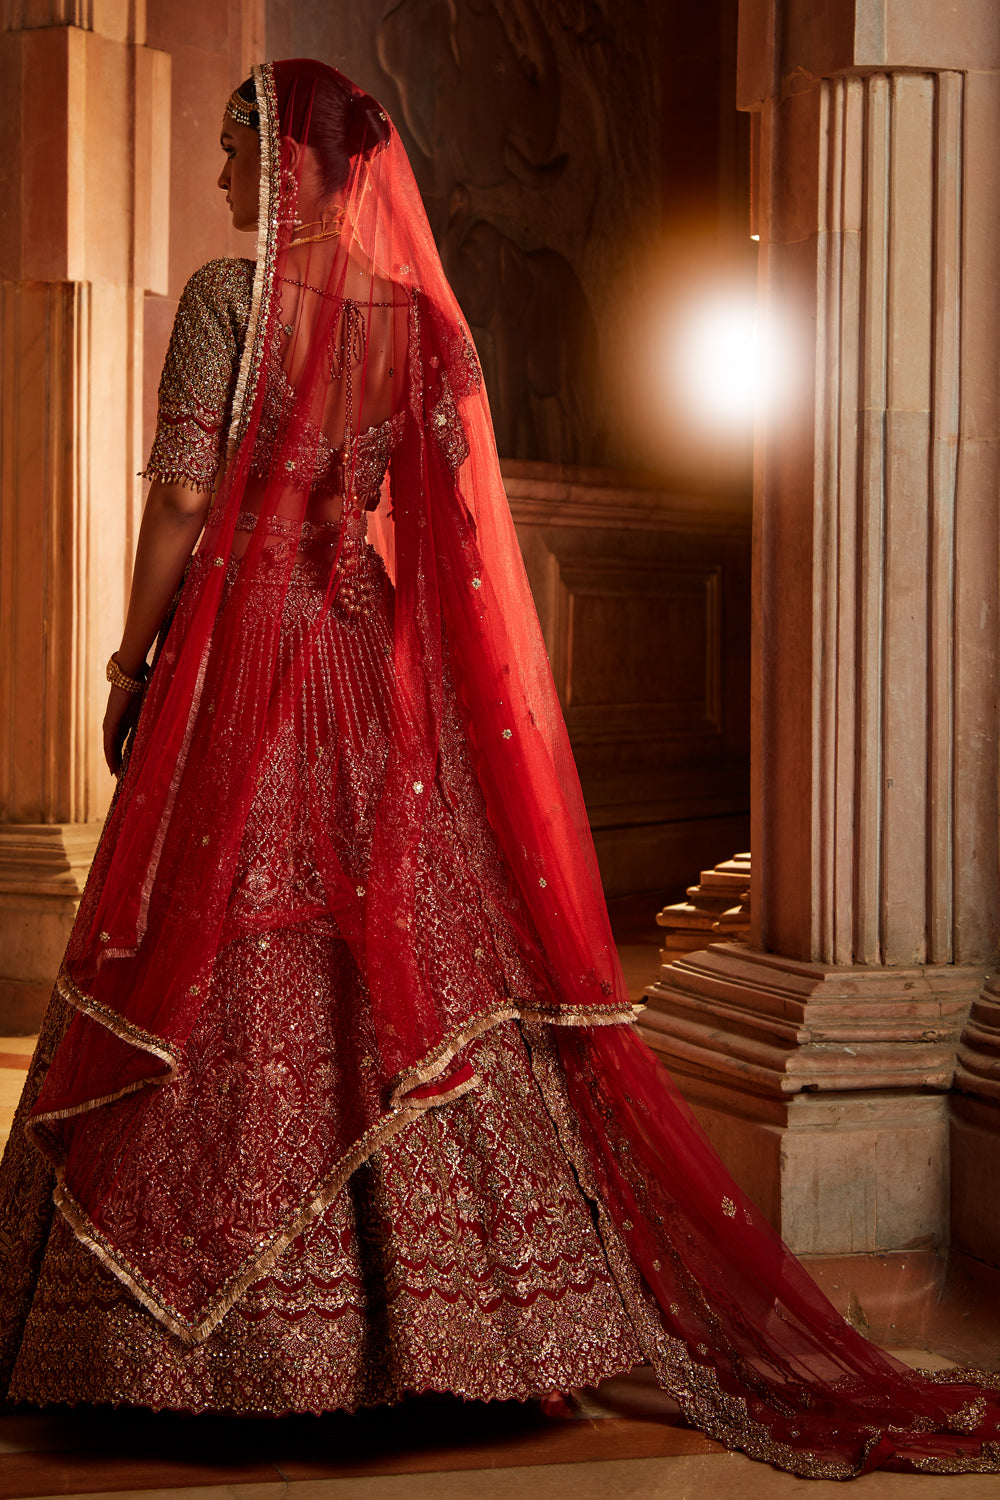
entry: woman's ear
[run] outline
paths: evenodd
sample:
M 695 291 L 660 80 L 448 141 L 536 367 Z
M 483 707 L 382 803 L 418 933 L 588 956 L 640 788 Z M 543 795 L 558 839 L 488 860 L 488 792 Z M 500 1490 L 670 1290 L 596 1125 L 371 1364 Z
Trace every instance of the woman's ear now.
M 284 136 L 281 142 L 281 151 L 282 169 L 293 174 L 298 178 L 302 166 L 303 150 L 302 144 L 290 137 Z

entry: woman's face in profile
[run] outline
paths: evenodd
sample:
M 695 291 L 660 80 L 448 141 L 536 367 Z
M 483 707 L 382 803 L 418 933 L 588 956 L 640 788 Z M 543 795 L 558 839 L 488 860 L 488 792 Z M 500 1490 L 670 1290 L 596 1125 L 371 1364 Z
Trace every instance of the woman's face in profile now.
M 260 142 L 258 132 L 251 127 L 239 124 L 226 114 L 220 140 L 226 159 L 218 180 L 218 186 L 225 191 L 232 216 L 233 227 L 239 231 L 256 231 L 258 219 L 260 168 Z

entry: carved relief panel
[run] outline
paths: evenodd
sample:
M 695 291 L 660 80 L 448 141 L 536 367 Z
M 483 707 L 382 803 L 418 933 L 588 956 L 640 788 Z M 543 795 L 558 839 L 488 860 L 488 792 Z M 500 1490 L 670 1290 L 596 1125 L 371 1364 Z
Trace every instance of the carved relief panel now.
M 606 474 L 546 480 L 542 466 L 506 463 L 505 480 L 585 794 L 606 889 L 610 896 L 648 889 L 683 889 L 718 848 L 744 846 L 748 835 L 749 635 L 749 519 L 739 503 L 654 489 L 614 487 Z
M 721 731 L 721 566 L 717 563 L 686 565 L 665 559 L 642 566 L 629 558 L 574 556 L 572 551 L 557 558 L 559 577 L 558 613 L 560 629 L 553 665 L 575 746 L 647 742 L 651 736 L 717 738 Z

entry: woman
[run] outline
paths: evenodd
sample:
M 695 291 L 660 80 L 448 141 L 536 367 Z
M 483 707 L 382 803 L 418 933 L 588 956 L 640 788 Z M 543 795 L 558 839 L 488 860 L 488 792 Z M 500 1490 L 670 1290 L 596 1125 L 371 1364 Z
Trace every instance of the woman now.
M 729 1444 L 803 1474 L 846 1477 L 873 1466 L 999 1468 L 1000 1402 L 970 1378 L 917 1376 L 865 1343 L 834 1311 L 727 1176 L 631 1024 L 575 773 L 502 489 L 478 361 L 440 265 L 400 140 L 376 101 L 318 62 L 265 64 L 228 101 L 221 178 L 237 228 L 258 229 L 257 260 L 211 262 L 187 286 L 167 357 L 128 621 L 113 661 L 104 745 L 113 770 L 140 697 L 143 707 L 41 1039 L 3 1170 L 4 1378 L 12 1401 L 121 1401 L 186 1410 L 279 1413 L 393 1401 L 410 1389 L 521 1398 L 590 1383 L 646 1360 L 692 1421 Z M 177 603 L 146 686 L 145 658 L 178 584 Z

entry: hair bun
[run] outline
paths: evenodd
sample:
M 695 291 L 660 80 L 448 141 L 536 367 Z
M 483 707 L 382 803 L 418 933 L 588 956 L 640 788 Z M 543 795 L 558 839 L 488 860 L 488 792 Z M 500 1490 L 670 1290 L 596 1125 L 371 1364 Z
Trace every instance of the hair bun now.
M 365 91 L 352 92 L 348 105 L 345 136 L 346 149 L 351 156 L 362 155 L 368 157 L 384 147 L 389 138 L 390 130 L 388 117 L 376 99 Z

